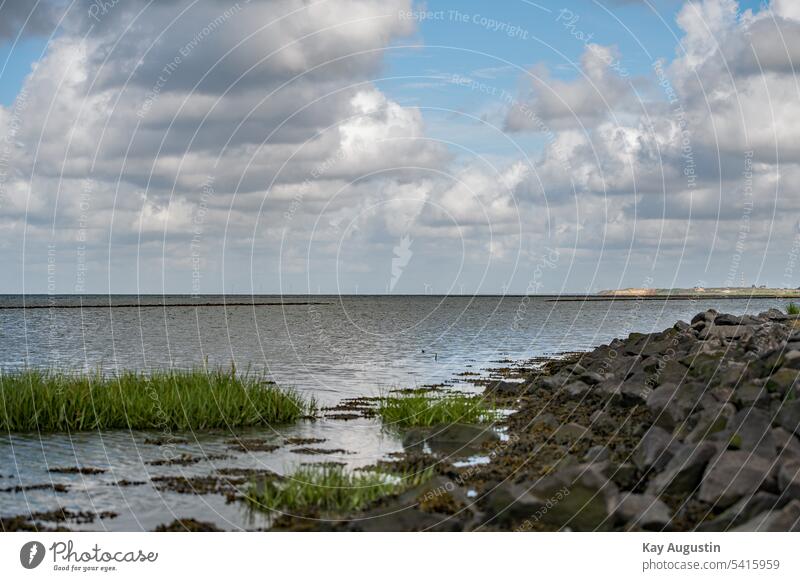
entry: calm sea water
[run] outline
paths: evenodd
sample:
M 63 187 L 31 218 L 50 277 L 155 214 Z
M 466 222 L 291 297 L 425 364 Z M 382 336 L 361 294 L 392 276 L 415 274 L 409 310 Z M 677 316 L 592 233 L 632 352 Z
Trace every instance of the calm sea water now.
M 785 308 L 785 300 L 554 302 L 544 297 L 336 296 L 204 296 L 115 296 L 1 296 L 0 306 L 0 367 L 7 370 L 26 366 L 106 370 L 188 367 L 207 364 L 262 370 L 278 383 L 314 396 L 323 405 L 334 405 L 345 398 L 376 395 L 389 389 L 452 381 L 462 371 L 483 371 L 506 359 L 518 360 L 567 351 L 586 350 L 629 333 L 658 331 L 709 307 L 730 313 L 759 312 L 771 307 Z M 177 517 L 211 521 L 226 529 L 267 527 L 269 520 L 217 495 L 189 495 L 159 491 L 150 484 L 122 488 L 113 484 L 122 479 L 141 481 L 157 475 L 203 475 L 222 467 L 266 468 L 283 473 L 308 460 L 333 460 L 354 466 L 368 465 L 403 447 L 397 436 L 382 430 L 377 421 L 323 419 L 280 428 L 250 431 L 248 437 L 260 437 L 282 445 L 284 437 L 325 438 L 320 447 L 345 450 L 350 453 L 310 457 L 299 455 L 283 444 L 277 451 L 239 454 L 223 460 L 208 459 L 189 466 L 152 466 L 147 462 L 161 458 L 163 449 L 143 442 L 151 434 L 124 432 L 3 436 L 0 441 L 0 488 L 62 482 L 70 486 L 67 493 L 39 490 L 0 493 L 0 515 L 9 516 L 64 507 L 71 510 L 116 511 L 118 518 L 99 520 L 82 528 L 146 531 Z M 231 453 L 224 442 L 232 436 L 223 432 L 182 434 L 191 442 L 172 450 L 204 457 Z M 78 465 L 106 469 L 104 474 L 90 476 L 53 474 L 48 468 Z

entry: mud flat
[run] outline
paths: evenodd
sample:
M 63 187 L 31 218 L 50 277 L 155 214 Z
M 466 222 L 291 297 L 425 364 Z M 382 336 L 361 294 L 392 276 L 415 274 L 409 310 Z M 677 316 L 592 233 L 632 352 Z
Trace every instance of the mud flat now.
M 800 400 L 798 390 L 800 371 L 800 320 L 773 309 L 755 316 L 733 316 L 709 310 L 659 333 L 631 335 L 587 352 L 508 372 L 516 381 L 494 380 L 486 384 L 485 397 L 513 411 L 490 427 L 455 425 L 408 430 L 405 437 L 405 451 L 376 467 L 408 474 L 428 469 L 433 475 L 428 481 L 396 496 L 381 499 L 367 509 L 338 522 L 283 516 L 273 528 L 295 530 L 544 530 L 787 531 L 800 529 Z

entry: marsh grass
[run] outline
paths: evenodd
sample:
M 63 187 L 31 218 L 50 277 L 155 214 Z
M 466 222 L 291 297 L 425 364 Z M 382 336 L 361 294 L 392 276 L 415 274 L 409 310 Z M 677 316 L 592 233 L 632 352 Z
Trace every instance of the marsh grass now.
M 458 423 L 475 424 L 490 422 L 497 418 L 498 412 L 480 397 L 460 394 L 443 394 L 437 395 L 409 393 L 398 396 L 381 398 L 377 411 L 379 417 L 386 423 L 401 427 L 419 426 L 424 427 L 437 425 Z
M 250 506 L 261 510 L 275 510 L 298 514 L 311 514 L 316 513 L 341 515 L 362 509 L 383 497 L 400 493 L 429 480 L 433 472 L 429 469 L 412 474 L 387 474 L 369 470 L 349 471 L 341 465 L 314 465 L 298 467 L 292 474 L 280 480 L 268 479 L 262 482 L 252 482 L 245 494 L 245 499 Z
M 800 306 L 793 302 L 790 302 L 787 306 L 786 311 L 788 315 L 800 315 Z
M 173 370 L 144 373 L 128 371 L 113 376 L 55 371 L 27 370 L 0 374 L 0 430 L 15 432 L 45 432 L 125 429 L 163 429 L 178 430 L 224 428 L 289 423 L 315 411 L 315 403 L 290 390 L 283 390 L 254 373 L 239 374 L 232 370 Z

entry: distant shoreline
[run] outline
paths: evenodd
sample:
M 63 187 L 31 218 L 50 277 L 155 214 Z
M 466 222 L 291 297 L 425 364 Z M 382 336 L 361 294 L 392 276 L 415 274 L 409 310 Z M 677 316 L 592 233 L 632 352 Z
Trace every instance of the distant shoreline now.
M 800 293 L 789 295 L 761 294 L 746 295 L 740 294 L 701 294 L 671 295 L 586 295 L 581 297 L 573 296 L 566 296 L 548 299 L 548 302 L 599 302 L 632 301 L 648 300 L 653 301 L 686 301 L 709 300 L 753 300 L 776 299 L 800 299 Z

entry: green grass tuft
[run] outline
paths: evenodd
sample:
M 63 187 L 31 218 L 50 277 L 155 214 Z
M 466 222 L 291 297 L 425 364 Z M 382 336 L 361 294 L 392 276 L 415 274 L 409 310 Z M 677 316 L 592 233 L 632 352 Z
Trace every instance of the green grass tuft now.
M 419 426 L 424 427 L 445 424 L 461 423 L 474 424 L 490 422 L 497 418 L 496 410 L 488 405 L 482 398 L 459 394 L 443 395 L 413 394 L 382 398 L 379 404 L 377 412 L 380 418 L 386 423 L 400 427 Z
M 396 494 L 423 483 L 431 477 L 432 473 L 430 469 L 411 475 L 389 475 L 372 471 L 349 471 L 339 465 L 318 465 L 314 466 L 300 466 L 295 472 L 281 480 L 268 479 L 262 482 L 252 482 L 245 494 L 245 499 L 250 506 L 262 510 L 275 510 L 298 514 L 336 514 L 340 515 L 363 509 L 375 501 L 385 496 Z
M 792 315 L 800 315 L 800 306 L 793 302 L 790 302 L 787 306 L 787 314 Z
M 315 403 L 290 390 L 282 390 L 254 373 L 237 374 L 233 370 L 162 370 L 146 374 L 127 370 L 114 376 L 51 371 L 31 370 L 0 374 L 0 430 L 15 432 L 43 432 L 133 429 L 187 430 L 267 425 L 292 422 L 315 411 Z

